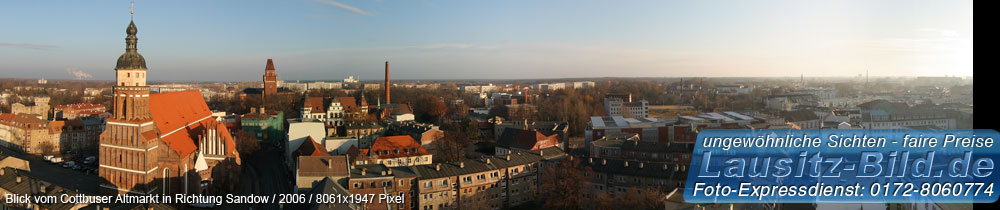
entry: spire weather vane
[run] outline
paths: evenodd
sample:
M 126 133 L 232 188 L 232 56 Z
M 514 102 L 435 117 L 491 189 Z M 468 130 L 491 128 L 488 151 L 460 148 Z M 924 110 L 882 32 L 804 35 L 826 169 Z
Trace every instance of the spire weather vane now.
M 134 0 L 132 1 L 130 1 L 130 6 L 128 7 L 130 10 L 130 18 L 133 18 L 134 20 Z

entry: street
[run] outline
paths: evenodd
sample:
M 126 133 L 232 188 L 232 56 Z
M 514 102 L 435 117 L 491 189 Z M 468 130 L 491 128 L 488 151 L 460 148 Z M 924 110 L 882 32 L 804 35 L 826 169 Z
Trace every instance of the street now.
M 244 172 L 240 180 L 240 186 L 231 194 L 238 195 L 248 195 L 252 194 L 269 196 L 273 194 L 277 194 L 294 193 L 292 189 L 293 183 L 293 177 L 287 169 L 283 161 L 284 153 L 283 149 L 262 145 L 261 150 L 257 151 L 251 158 L 244 160 L 243 165 Z M 218 209 L 239 209 L 243 210 L 251 208 L 254 209 L 279 209 L 280 205 L 276 203 L 270 203 L 266 204 L 245 205 L 237 204 L 224 204 Z

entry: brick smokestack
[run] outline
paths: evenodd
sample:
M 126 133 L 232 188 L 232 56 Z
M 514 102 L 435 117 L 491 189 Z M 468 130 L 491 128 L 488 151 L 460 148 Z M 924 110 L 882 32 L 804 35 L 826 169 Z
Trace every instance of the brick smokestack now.
M 389 67 L 389 63 L 387 60 L 385 63 L 385 90 L 386 104 L 391 104 L 390 95 L 390 80 Z

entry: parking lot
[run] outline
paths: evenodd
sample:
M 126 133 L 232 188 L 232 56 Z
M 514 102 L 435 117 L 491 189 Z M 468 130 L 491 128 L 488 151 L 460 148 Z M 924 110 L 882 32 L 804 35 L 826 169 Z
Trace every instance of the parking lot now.
M 23 159 L 29 161 L 30 167 L 30 173 L 34 176 L 42 180 L 73 190 L 86 194 L 96 194 L 98 191 L 98 183 L 100 183 L 100 177 L 96 174 L 96 170 L 89 170 L 97 167 L 91 166 L 82 166 L 76 170 L 71 167 L 65 168 L 61 165 L 52 163 L 37 155 L 26 154 L 8 149 L 0 146 L 0 151 L 5 155 Z M 93 173 L 86 173 L 89 171 L 93 171 Z

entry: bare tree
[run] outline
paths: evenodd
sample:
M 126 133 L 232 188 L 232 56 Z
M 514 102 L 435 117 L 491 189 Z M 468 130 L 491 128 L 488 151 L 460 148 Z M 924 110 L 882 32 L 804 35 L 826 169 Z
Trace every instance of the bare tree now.
M 50 142 L 46 141 L 41 143 L 37 146 L 38 151 L 43 155 L 53 155 L 57 154 L 55 146 Z
M 610 210 L 615 209 L 618 207 L 616 201 L 615 203 L 615 199 L 614 195 L 608 192 L 601 192 L 596 195 L 595 196 L 593 200 L 594 208 L 596 210 Z
M 589 171 L 589 167 L 582 169 L 578 158 L 568 158 L 563 160 L 557 165 L 553 167 L 548 167 L 544 169 L 540 181 L 543 185 L 539 188 L 541 196 L 544 200 L 543 207 L 550 209 L 578 209 L 585 201 L 584 197 L 585 191 L 590 185 L 584 172 Z
M 619 207 L 630 209 L 663 209 L 664 207 L 665 194 L 660 191 L 653 188 L 639 188 L 633 187 L 627 191 L 624 195 L 619 195 L 617 201 Z
M 468 138 L 468 135 L 457 129 L 454 131 L 445 132 L 444 138 L 438 140 L 437 147 L 438 154 L 434 154 L 434 157 L 442 161 L 458 161 L 464 159 L 467 147 L 471 146 L 471 142 Z
M 249 132 L 241 130 L 235 135 L 237 146 L 237 150 L 240 154 L 243 159 L 251 157 L 254 153 L 260 149 L 259 141 L 255 136 L 253 132 Z

